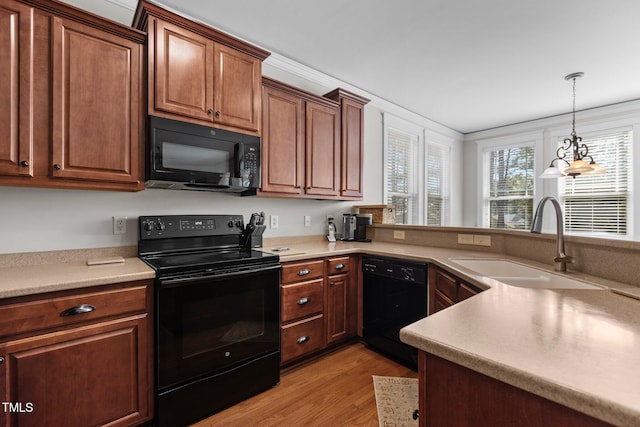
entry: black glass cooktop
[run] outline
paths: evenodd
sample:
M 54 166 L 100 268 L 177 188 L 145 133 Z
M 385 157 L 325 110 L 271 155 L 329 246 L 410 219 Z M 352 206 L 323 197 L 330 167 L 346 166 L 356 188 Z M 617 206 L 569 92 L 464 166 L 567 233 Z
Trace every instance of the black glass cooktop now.
M 225 269 L 233 266 L 250 265 L 254 264 L 258 265 L 277 264 L 279 261 L 279 256 L 255 250 L 235 249 L 223 250 L 201 251 L 193 252 L 145 256 L 141 258 L 145 261 L 160 273 L 208 270 Z

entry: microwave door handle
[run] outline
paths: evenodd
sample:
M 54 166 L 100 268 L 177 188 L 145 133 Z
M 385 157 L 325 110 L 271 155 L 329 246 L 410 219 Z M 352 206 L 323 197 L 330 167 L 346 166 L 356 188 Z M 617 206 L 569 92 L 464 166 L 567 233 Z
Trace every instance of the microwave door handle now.
M 234 177 L 238 178 L 242 178 L 242 172 L 244 168 L 244 145 L 241 141 L 235 144 L 234 151 L 236 152 L 234 153 L 235 163 Z

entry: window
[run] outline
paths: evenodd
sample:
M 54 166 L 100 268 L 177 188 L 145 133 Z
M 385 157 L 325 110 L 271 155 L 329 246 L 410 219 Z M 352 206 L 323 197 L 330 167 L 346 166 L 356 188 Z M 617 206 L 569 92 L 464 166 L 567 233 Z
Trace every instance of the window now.
M 632 155 L 632 130 L 622 130 L 605 134 L 587 137 L 583 137 L 583 141 L 589 148 L 589 154 L 603 167 L 607 170 L 607 174 L 599 175 L 580 175 L 575 178 L 565 177 L 559 182 L 559 193 L 561 201 L 564 205 L 565 229 L 568 233 L 599 235 L 607 237 L 626 237 L 631 234 L 630 225 L 630 215 L 632 187 L 632 180 L 630 174 L 631 167 L 629 161 Z
M 384 118 L 384 203 L 396 206 L 396 224 L 448 225 L 450 220 L 450 145 L 445 142 L 435 141 L 436 135 L 425 145 L 425 129 L 399 119 L 385 113 Z
M 450 168 L 450 147 L 445 146 L 433 143 L 427 143 L 426 168 L 426 225 L 440 226 L 449 225 L 450 217 L 450 204 L 449 200 L 450 196 L 449 172 Z
M 488 174 L 485 174 L 485 195 L 484 218 L 485 226 L 492 228 L 519 229 L 529 229 L 533 214 L 533 203 L 535 183 L 535 143 L 517 146 L 487 147 L 484 152 L 485 163 Z

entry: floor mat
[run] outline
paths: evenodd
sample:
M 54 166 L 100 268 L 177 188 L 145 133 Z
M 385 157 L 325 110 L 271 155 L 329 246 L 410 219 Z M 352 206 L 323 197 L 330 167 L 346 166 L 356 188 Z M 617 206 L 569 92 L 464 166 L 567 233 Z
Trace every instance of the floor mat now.
M 410 378 L 379 376 L 374 375 L 373 379 L 379 423 L 379 427 L 409 427 L 418 426 L 418 420 L 414 418 L 414 413 L 418 408 L 418 380 L 414 378 Z

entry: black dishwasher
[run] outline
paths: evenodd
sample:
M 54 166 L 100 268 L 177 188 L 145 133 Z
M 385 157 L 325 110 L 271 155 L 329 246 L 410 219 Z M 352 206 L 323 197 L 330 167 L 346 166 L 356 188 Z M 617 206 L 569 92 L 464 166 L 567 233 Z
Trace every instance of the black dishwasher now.
M 418 262 L 386 257 L 364 256 L 362 264 L 363 274 L 363 338 L 369 347 L 417 371 L 417 349 L 401 342 L 399 336 L 400 329 L 407 325 L 425 317 L 427 313 L 427 263 Z

